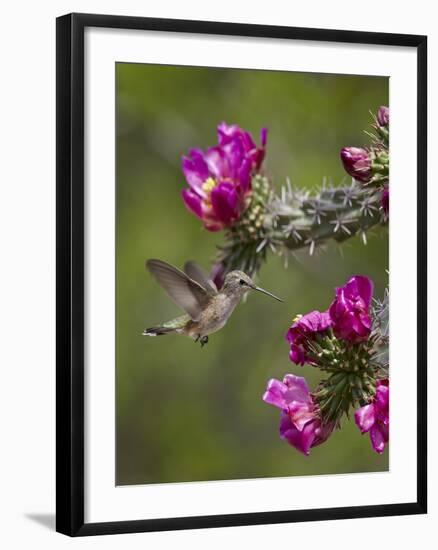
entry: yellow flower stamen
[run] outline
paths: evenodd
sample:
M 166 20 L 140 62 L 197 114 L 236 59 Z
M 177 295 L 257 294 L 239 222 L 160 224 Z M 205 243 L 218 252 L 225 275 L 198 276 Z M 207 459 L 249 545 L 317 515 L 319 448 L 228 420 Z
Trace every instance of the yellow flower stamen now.
M 303 317 L 303 315 L 301 314 L 297 314 L 293 320 L 292 319 L 292 323 L 296 323 L 297 321 Z
M 202 184 L 202 188 L 205 192 L 210 193 L 216 185 L 218 183 L 211 177 L 210 177 Z

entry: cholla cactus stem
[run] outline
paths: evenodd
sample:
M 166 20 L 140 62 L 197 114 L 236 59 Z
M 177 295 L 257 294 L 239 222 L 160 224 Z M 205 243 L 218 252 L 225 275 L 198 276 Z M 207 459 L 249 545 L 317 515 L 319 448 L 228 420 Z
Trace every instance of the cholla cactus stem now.
M 347 187 L 333 187 L 325 180 L 319 192 L 312 196 L 308 190 L 301 190 L 294 188 L 288 179 L 278 194 L 274 193 L 266 177 L 259 175 L 253 178 L 252 193 L 248 207 L 238 222 L 227 231 L 225 245 L 221 247 L 218 260 L 223 264 L 226 270 L 246 268 L 251 276 L 260 268 L 268 251 L 280 255 L 303 248 L 308 248 L 310 256 L 330 239 L 340 243 L 358 234 L 365 245 L 367 241 L 366 233 L 376 225 L 386 223 L 386 217 L 380 207 L 380 191 L 376 188 L 353 181 Z

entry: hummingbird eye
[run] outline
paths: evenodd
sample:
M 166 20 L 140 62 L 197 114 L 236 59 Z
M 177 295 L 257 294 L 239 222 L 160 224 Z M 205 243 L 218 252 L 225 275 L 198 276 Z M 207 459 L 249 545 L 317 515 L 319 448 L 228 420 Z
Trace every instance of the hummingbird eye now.
M 245 281 L 242 279 L 240 279 L 239 283 L 241 284 L 239 285 L 243 285 L 247 284 L 246 281 Z

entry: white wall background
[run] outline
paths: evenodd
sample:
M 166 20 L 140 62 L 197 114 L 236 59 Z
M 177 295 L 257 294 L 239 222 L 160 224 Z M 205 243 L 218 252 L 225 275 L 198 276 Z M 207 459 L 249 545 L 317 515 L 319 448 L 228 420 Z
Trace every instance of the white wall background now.
M 396 1 L 369 0 L 359 5 L 346 0 L 317 0 L 295 3 L 276 0 L 257 2 L 225 0 L 215 3 L 163 0 L 155 5 L 132 1 L 60 0 L 50 3 L 17 0 L 2 5 L 0 103 L 0 237 L 1 241 L 0 298 L 0 427 L 0 546 L 9 549 L 32 547 L 49 549 L 80 548 L 171 548 L 190 549 L 236 547 L 240 544 L 254 548 L 285 547 L 367 550 L 371 546 L 402 548 L 423 545 L 430 549 L 436 536 L 438 514 L 437 473 L 438 445 L 434 434 L 438 415 L 433 398 L 429 416 L 430 446 L 429 516 L 369 519 L 314 523 L 115 536 L 72 540 L 54 532 L 55 416 L 55 127 L 55 17 L 70 11 L 288 25 L 423 34 L 429 35 L 429 119 L 430 128 L 437 118 L 438 73 L 437 69 L 438 35 L 432 1 L 420 0 L 402 6 Z M 434 161 L 438 145 L 436 134 L 430 131 L 429 205 L 438 204 L 437 178 L 438 170 Z M 430 281 L 438 277 L 436 246 L 430 248 Z M 438 382 L 437 368 L 432 357 L 430 373 L 430 394 Z M 430 286 L 430 312 L 438 306 L 436 286 Z M 430 342 L 438 328 L 435 317 L 430 315 Z M 406 319 L 407 335 L 414 324 L 412 319 Z M 430 226 L 430 243 L 437 232 L 436 228 Z

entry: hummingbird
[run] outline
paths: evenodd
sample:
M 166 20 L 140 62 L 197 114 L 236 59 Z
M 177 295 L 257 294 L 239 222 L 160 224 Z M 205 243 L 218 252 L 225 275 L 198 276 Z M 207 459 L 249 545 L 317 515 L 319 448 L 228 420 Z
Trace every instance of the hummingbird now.
M 227 274 L 220 290 L 218 290 L 215 284 L 204 272 L 198 264 L 192 261 L 185 262 L 183 271 L 163 261 L 155 259 L 146 260 L 146 267 L 166 292 L 176 305 L 183 309 L 187 313 L 155 327 L 144 329 L 143 336 L 158 336 L 176 333 L 185 335 L 200 343 L 202 348 L 208 341 L 208 336 L 224 327 L 235 308 L 246 293 L 253 290 L 263 293 L 281 302 L 284 301 L 273 294 L 255 285 L 251 278 L 242 271 L 232 271 Z

